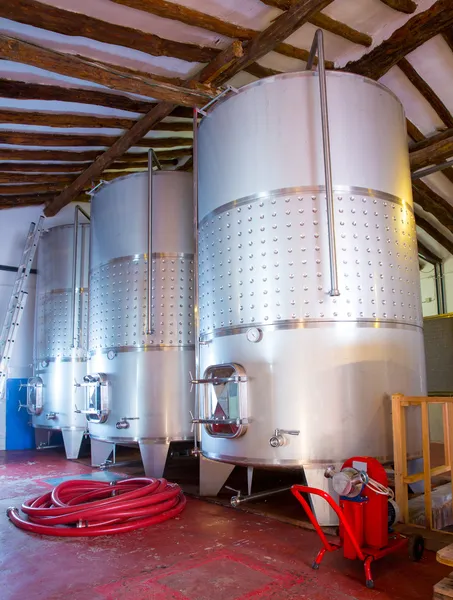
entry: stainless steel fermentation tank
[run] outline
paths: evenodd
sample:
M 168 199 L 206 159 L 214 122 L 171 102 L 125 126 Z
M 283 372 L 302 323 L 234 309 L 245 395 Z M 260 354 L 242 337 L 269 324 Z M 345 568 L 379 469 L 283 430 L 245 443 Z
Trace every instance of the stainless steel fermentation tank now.
M 81 207 L 76 207 L 74 224 L 61 225 L 44 231 L 38 244 L 37 257 L 37 276 L 34 353 L 34 376 L 29 379 L 27 388 L 27 408 L 32 417 L 32 425 L 35 429 L 37 447 L 47 445 L 52 431 L 61 429 L 67 458 L 77 458 L 84 433 L 87 429 L 85 417 L 75 412 L 78 395 L 75 383 L 83 379 L 87 371 L 88 270 L 89 250 L 89 224 L 79 222 L 80 212 L 87 216 Z
M 189 373 L 194 371 L 194 258 L 192 177 L 189 173 L 157 171 L 152 177 L 151 185 L 147 174 L 133 174 L 118 179 L 102 188 L 92 199 L 89 329 L 90 374 L 84 383 L 88 393 L 85 409 L 92 443 L 92 463 L 98 465 L 107 459 L 115 445 L 139 445 L 146 473 L 158 477 L 163 472 L 170 442 L 192 439 L 190 412 L 194 410 L 193 392 L 190 388 Z M 148 257 L 152 254 L 152 277 L 150 290 L 148 276 Z
M 360 453 L 388 462 L 392 457 L 392 432 L 389 394 L 399 392 L 416 395 L 426 393 L 419 273 L 404 111 L 394 94 L 377 82 L 347 73 L 327 72 L 326 80 L 330 149 L 324 145 L 318 72 L 308 71 L 281 75 L 255 82 L 221 100 L 201 123 L 198 131 L 199 313 L 200 321 L 199 416 L 202 452 L 201 493 L 215 494 L 234 466 L 285 468 L 303 467 L 309 485 L 325 488 L 324 467 Z M 333 190 L 330 210 L 325 166 L 330 153 Z M 418 421 L 414 414 L 408 429 L 417 439 Z M 327 523 L 330 516 L 317 506 L 319 517 Z M 211 460 L 226 463 L 217 473 Z M 417 456 L 418 443 L 415 439 L 410 452 Z

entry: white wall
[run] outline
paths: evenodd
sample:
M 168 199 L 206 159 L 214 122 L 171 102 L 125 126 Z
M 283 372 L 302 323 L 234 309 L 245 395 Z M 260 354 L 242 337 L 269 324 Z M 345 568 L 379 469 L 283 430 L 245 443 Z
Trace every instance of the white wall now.
M 0 211 L 0 265 L 13 266 L 18 267 L 21 258 L 27 234 L 32 221 L 36 222 L 42 212 L 41 207 L 23 207 Z M 30 275 L 26 290 L 28 294 L 27 301 L 9 368 L 9 377 L 28 377 L 32 375 L 33 346 L 34 334 L 34 314 L 36 279 L 36 275 Z M 0 327 L 2 326 L 14 282 L 17 273 L 0 271 Z M 55 217 L 46 219 L 45 224 L 46 228 L 73 222 L 74 205 L 68 205 Z M 4 450 L 6 437 L 5 426 L 5 399 L 0 399 L 0 450 Z M 89 205 L 84 204 L 83 209 L 89 212 Z

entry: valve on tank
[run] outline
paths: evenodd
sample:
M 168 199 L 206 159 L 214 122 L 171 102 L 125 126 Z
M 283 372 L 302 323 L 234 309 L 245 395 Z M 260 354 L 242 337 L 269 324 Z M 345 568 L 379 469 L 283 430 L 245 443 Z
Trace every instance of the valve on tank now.
M 277 448 L 286 445 L 287 441 L 284 435 L 289 435 L 298 436 L 300 432 L 299 430 L 293 430 L 275 429 L 274 434 L 269 440 L 269 443 L 272 448 Z

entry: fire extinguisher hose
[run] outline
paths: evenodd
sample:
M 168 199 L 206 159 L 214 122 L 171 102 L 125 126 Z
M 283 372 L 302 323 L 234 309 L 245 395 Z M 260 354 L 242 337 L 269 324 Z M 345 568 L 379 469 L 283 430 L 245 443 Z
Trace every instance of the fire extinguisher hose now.
M 72 480 L 61 483 L 50 492 L 26 501 L 22 504 L 21 510 L 27 517 L 22 517 L 18 509 L 9 507 L 6 514 L 16 527 L 34 533 L 46 535 L 68 537 L 92 537 L 127 532 L 161 523 L 180 514 L 186 505 L 186 500 L 179 486 L 163 479 L 141 478 L 133 478 L 111 482 L 105 482 L 82 480 Z

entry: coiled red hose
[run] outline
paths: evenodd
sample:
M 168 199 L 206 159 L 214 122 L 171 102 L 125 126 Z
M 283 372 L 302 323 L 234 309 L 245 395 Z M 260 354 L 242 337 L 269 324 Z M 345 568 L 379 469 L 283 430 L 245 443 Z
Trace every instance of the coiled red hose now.
M 7 514 L 12 523 L 19 528 L 30 532 L 47 535 L 69 537 L 91 537 L 126 532 L 163 522 L 180 514 L 186 505 L 186 500 L 179 486 L 168 482 L 164 479 L 140 478 L 133 478 L 109 483 L 105 482 L 81 480 L 72 480 L 61 483 L 50 492 L 22 503 L 21 510 L 28 518 L 21 517 L 18 508 L 7 508 Z

